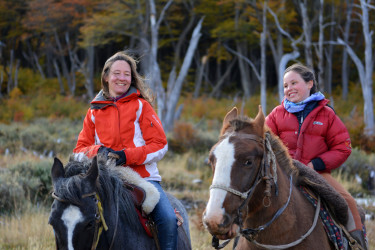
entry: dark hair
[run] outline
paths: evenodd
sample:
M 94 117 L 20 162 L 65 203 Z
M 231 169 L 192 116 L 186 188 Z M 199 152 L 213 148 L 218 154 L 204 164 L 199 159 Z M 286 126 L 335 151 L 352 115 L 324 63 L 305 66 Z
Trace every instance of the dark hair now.
M 137 61 L 131 55 L 124 51 L 116 52 L 112 57 L 108 58 L 104 65 L 101 76 L 101 84 L 104 94 L 106 98 L 110 98 L 108 83 L 107 79 L 111 68 L 114 62 L 120 60 L 124 61 L 128 63 L 131 69 L 131 86 L 133 86 L 140 91 L 141 97 L 147 101 L 152 104 L 154 98 L 149 87 L 146 84 L 141 76 L 137 71 Z
M 290 66 L 284 71 L 284 75 L 289 72 L 292 71 L 299 74 L 305 82 L 313 81 L 313 85 L 310 91 L 310 95 L 319 91 L 315 76 L 314 71 L 308 67 L 297 63 Z

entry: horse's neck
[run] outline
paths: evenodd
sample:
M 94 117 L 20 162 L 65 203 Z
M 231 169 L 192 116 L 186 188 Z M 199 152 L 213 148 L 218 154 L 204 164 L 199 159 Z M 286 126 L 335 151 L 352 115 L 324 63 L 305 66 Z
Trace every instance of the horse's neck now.
M 289 154 L 288 149 L 283 145 L 282 141 L 274 136 L 275 135 L 270 134 L 269 138 L 272 150 L 275 155 L 277 162 L 277 163 L 282 170 L 289 175 L 294 173 L 296 170 L 295 166 L 293 164 L 292 159 Z

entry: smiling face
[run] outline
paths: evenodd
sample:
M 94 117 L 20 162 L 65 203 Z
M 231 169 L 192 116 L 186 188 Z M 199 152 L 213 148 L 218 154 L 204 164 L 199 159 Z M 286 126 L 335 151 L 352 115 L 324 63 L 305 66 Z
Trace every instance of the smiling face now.
M 132 76 L 131 68 L 128 62 L 127 62 L 123 60 L 118 60 L 114 62 L 110 68 L 109 73 L 106 80 L 108 83 L 109 93 L 112 97 L 116 97 L 121 95 L 126 92 L 129 88 L 131 84 Z
M 299 73 L 292 71 L 290 71 L 284 74 L 284 94 L 286 98 L 287 99 L 292 102 L 295 103 L 301 102 L 310 96 L 310 91 L 313 86 L 313 81 L 311 80 L 307 82 L 303 79 Z

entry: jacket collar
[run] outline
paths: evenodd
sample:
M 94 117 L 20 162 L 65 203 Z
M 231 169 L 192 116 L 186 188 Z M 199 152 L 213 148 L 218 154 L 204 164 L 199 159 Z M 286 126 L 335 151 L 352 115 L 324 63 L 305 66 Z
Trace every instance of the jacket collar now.
M 104 107 L 109 105 L 113 105 L 115 103 L 113 99 L 109 99 L 104 96 L 104 94 L 103 90 L 100 90 L 100 91 L 96 96 L 91 102 L 91 109 L 100 109 Z M 135 87 L 131 86 L 128 91 L 126 95 L 121 98 L 116 101 L 118 102 L 122 102 L 126 101 L 139 97 L 140 93 Z

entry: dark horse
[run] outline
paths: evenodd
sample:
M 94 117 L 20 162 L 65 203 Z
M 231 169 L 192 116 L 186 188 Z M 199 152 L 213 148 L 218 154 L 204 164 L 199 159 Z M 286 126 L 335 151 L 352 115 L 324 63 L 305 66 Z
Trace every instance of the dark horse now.
M 265 118 L 260 106 L 259 111 L 255 119 L 242 116 L 238 116 L 236 107 L 225 116 L 219 141 L 212 147 L 209 158 L 214 174 L 212 184 L 210 188 L 210 197 L 205 211 L 203 215 L 203 222 L 208 231 L 213 235 L 213 246 L 217 248 L 223 247 L 225 243 L 220 245 L 218 239 L 222 240 L 236 238 L 236 249 L 334 249 L 334 245 L 330 241 L 325 231 L 323 223 L 318 217 L 320 206 L 320 198 L 316 203 L 316 209 L 298 187 L 302 181 L 299 171 L 282 142 L 265 127 Z M 300 169 L 314 172 L 304 166 Z
M 88 249 L 157 249 L 154 239 L 147 235 L 140 222 L 129 189 L 123 187 L 123 181 L 116 172 L 106 166 L 107 162 L 99 156 L 91 160 L 77 161 L 71 159 L 65 168 L 59 159 L 55 158 L 51 172 L 54 189 L 53 195 L 55 199 L 52 205 L 49 222 L 53 227 L 57 249 L 77 249 L 81 250 Z M 178 249 L 191 249 L 188 219 L 186 209 L 173 195 L 167 194 L 172 204 L 182 215 L 184 222 L 178 229 Z

